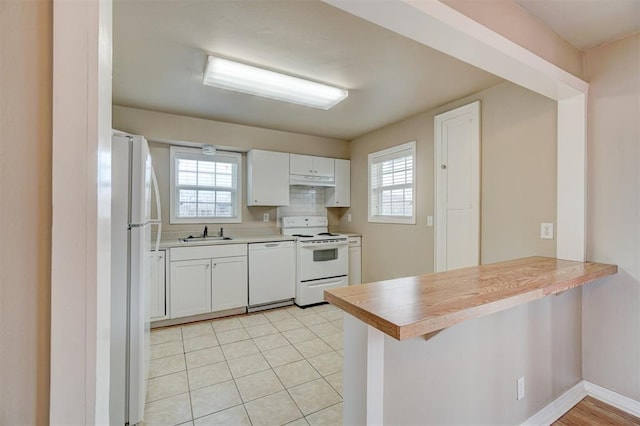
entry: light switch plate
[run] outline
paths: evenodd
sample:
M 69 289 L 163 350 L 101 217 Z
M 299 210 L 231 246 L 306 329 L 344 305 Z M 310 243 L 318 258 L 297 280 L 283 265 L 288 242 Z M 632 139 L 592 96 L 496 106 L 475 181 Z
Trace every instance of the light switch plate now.
M 428 216 L 427 219 L 427 226 L 431 227 L 432 225 L 433 227 L 433 216 Z
M 263 216 L 263 222 L 269 222 L 269 213 L 264 213 Z
M 351 222 L 352 221 L 352 217 L 351 213 L 348 213 L 347 216 L 347 222 Z
M 553 223 L 541 223 L 540 236 L 541 239 L 553 239 L 554 237 L 554 228 Z

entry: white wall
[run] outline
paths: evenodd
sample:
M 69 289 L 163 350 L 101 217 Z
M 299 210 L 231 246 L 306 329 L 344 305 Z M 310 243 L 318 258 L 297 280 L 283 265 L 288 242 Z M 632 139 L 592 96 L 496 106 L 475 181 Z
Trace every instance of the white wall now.
M 113 105 L 113 127 L 128 132 L 142 135 L 151 140 L 173 140 L 212 144 L 219 147 L 230 147 L 246 151 L 253 148 L 276 151 L 293 152 L 310 155 L 329 156 L 340 158 L 348 158 L 348 148 L 345 140 L 288 132 L 204 119 Z
M 50 1 L 0 1 L 0 201 L 0 222 L 3 226 L 0 256 L 0 425 L 40 425 L 49 423 L 49 404 L 51 237 L 51 181 L 52 83 L 51 79 L 52 57 L 52 6 Z
M 532 255 L 555 256 L 555 240 L 541 240 L 539 236 L 540 222 L 554 222 L 556 209 L 556 102 L 510 83 L 506 83 L 376 131 L 350 142 L 352 171 L 352 223 L 342 219 L 342 228 L 363 233 L 363 274 L 366 281 L 433 272 L 433 228 L 427 226 L 426 217 L 433 214 L 433 173 L 434 115 L 476 100 L 481 100 L 482 198 L 482 262 L 487 263 Z M 385 424 L 519 424 L 581 380 L 581 293 L 579 289 L 452 327 L 426 342 L 422 337 L 401 343 L 385 336 L 384 413 Z M 417 139 L 417 225 L 374 224 L 367 222 L 367 153 Z M 516 402 L 516 380 L 524 375 L 527 383 L 527 398 Z M 345 363 L 355 366 L 354 377 L 362 373 L 357 366 L 363 355 L 345 353 Z M 363 411 L 364 407 L 353 407 L 354 415 Z
M 485 317 L 468 321 L 446 329 L 427 341 L 420 337 L 400 342 L 384 335 L 384 380 L 383 410 L 384 424 L 395 425 L 513 425 L 520 424 L 581 380 L 581 289 L 574 289 L 557 296 L 550 297 Z M 367 376 L 368 348 L 372 347 L 367 325 L 345 313 L 345 333 L 348 337 L 344 350 L 345 407 L 344 412 L 345 424 L 362 424 L 366 418 L 367 380 L 377 374 L 377 363 L 372 364 L 372 376 Z M 519 377 L 525 377 L 526 397 L 519 402 L 516 397 L 516 382 Z
M 448 6 L 470 17 L 476 21 L 503 36 L 570 73 L 581 78 L 583 77 L 583 63 L 582 52 L 550 30 L 547 25 L 531 14 L 514 1 L 496 0 L 441 0 Z
M 351 209 L 352 222 L 348 222 L 346 214 L 342 216 L 342 230 L 363 233 L 363 278 L 364 282 L 433 272 L 434 228 L 427 226 L 427 216 L 434 214 L 434 115 L 477 100 L 481 100 L 481 181 L 481 263 L 488 263 L 533 255 L 555 256 L 555 240 L 541 240 L 539 236 L 540 222 L 555 222 L 556 202 L 556 102 L 510 83 L 505 83 L 375 131 L 350 142 L 352 183 Z M 416 187 L 417 221 L 415 225 L 398 225 L 369 223 L 367 217 L 367 155 L 372 152 L 413 140 L 417 140 Z
M 338 158 L 348 158 L 348 143 L 343 140 L 301 134 L 222 122 L 119 106 L 113 106 L 113 127 L 126 132 L 143 135 L 150 140 L 169 140 L 205 143 L 240 151 L 246 151 L 252 148 Z M 246 173 L 247 167 L 246 154 L 242 153 L 242 224 L 222 224 L 227 235 L 250 235 L 279 233 L 276 207 L 246 207 Z M 150 143 L 151 154 L 157 174 L 162 202 L 163 232 L 164 238 L 169 239 L 177 238 L 193 232 L 201 232 L 203 225 L 169 225 L 169 193 L 170 189 L 169 152 L 168 143 Z M 343 209 L 327 209 L 330 226 L 337 226 Z M 269 213 L 270 219 L 267 223 L 263 222 L 263 213 Z M 210 229 L 218 230 L 216 225 L 210 225 Z
M 590 86 L 588 101 L 588 160 L 587 259 L 593 261 L 618 264 L 619 274 L 584 287 L 583 300 L 583 373 L 586 380 L 640 401 L 640 35 L 636 34 L 620 41 L 587 51 L 585 57 L 586 71 Z
M 53 101 L 52 202 L 53 206 L 51 260 L 51 336 L 50 421 L 54 424 L 104 424 L 109 422 L 110 335 L 111 239 L 111 2 L 107 0 L 89 0 L 81 2 L 54 1 L 53 50 Z
M 385 336 L 384 413 L 385 424 L 406 425 L 511 425 L 520 424 L 581 380 L 581 294 L 577 289 L 478 319 L 469 321 L 446 329 L 428 341 L 421 338 L 400 342 Z M 517 378 L 525 376 L 526 396 L 519 402 L 516 397 Z

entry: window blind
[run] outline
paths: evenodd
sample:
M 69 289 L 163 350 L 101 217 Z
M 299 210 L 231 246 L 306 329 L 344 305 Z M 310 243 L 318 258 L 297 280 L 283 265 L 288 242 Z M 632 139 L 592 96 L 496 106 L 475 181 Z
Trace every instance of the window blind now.
M 415 143 L 410 143 L 376 153 L 370 154 L 369 162 L 370 168 L 370 200 L 369 213 L 370 219 L 376 217 L 381 218 L 385 217 L 403 219 L 412 219 L 414 215 L 414 169 Z

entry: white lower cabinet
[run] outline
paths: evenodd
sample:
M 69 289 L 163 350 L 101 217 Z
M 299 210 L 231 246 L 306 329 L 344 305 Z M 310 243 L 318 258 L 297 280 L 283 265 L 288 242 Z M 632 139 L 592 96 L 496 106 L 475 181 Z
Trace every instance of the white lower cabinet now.
M 195 260 L 172 261 L 170 270 L 171 278 L 171 318 L 175 318 L 211 312 L 211 259 L 199 259 Z
M 157 255 L 154 251 L 149 254 L 150 267 L 151 271 L 150 278 L 150 320 L 155 321 L 165 319 L 167 318 L 166 305 L 166 290 L 165 267 L 165 250 L 160 250 Z
M 247 261 L 247 256 L 212 259 L 211 296 L 211 312 L 242 307 L 246 307 L 248 302 Z
M 361 284 L 361 237 L 357 236 L 352 236 L 348 238 L 349 244 L 349 285 Z
M 248 302 L 247 267 L 247 244 L 234 244 L 222 246 L 206 246 L 179 248 L 171 249 L 169 315 L 171 319 L 220 311 L 229 309 L 246 307 Z

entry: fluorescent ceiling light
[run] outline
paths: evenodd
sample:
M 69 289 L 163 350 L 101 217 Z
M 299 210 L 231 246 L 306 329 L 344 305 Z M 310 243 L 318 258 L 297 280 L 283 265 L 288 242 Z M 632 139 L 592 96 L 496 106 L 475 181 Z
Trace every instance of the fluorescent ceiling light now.
M 208 56 L 203 82 L 206 85 L 278 100 L 326 110 L 334 106 L 348 96 L 348 91 L 346 90 L 291 76 L 244 64 L 213 56 Z

